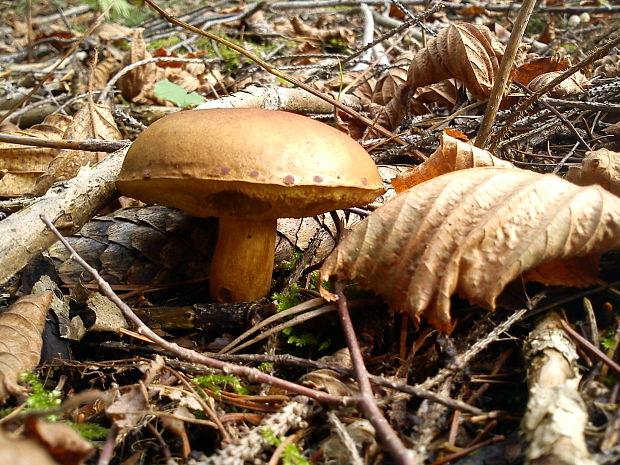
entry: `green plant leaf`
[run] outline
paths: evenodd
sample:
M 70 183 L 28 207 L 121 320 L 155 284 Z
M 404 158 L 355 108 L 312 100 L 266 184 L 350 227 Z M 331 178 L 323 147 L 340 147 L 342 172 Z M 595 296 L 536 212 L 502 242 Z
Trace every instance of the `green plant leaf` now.
M 206 100 L 196 92 L 188 93 L 184 88 L 166 79 L 164 79 L 155 83 L 153 95 L 157 98 L 170 101 L 179 107 L 186 108 L 203 103 Z

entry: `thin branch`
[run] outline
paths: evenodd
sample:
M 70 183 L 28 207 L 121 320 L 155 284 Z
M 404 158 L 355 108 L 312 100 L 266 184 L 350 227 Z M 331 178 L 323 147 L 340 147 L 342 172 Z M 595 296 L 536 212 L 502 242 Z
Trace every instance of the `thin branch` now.
M 98 152 L 105 152 L 110 153 L 115 152 L 130 144 L 130 140 L 114 140 L 86 139 L 82 141 L 70 140 L 62 140 L 46 139 L 28 136 L 22 136 L 0 133 L 0 142 L 22 145 L 53 148 L 60 149 L 67 149 L 87 151 Z
M 525 30 L 537 0 L 524 0 L 514 25 L 495 79 L 484 116 L 475 141 L 476 146 L 483 149 L 486 148 L 487 141 L 493 127 L 499 107 L 504 95 L 517 52 L 521 43 Z
M 606 44 L 598 48 L 582 61 L 572 66 L 560 74 L 546 85 L 534 92 L 513 110 L 498 132 L 487 145 L 488 150 L 492 152 L 496 150 L 500 142 L 510 128 L 521 116 L 525 110 L 543 95 L 568 78 L 578 71 L 588 66 L 598 59 L 607 54 L 617 46 L 620 45 L 620 33 L 610 39 Z
M 560 322 L 564 330 L 581 345 L 586 349 L 598 357 L 601 361 L 607 365 L 619 374 L 620 374 L 620 365 L 611 359 L 603 352 L 582 336 L 576 331 L 565 321 L 561 318 Z
M 374 427 L 382 443 L 388 450 L 395 462 L 400 465 L 412 465 L 416 463 L 413 453 L 405 447 L 401 440 L 389 424 L 375 401 L 372 389 L 364 363 L 363 357 L 359 346 L 348 310 L 346 299 L 341 282 L 335 282 L 335 289 L 338 297 L 337 304 L 340 321 L 350 354 L 355 376 L 361 395 L 359 402 L 359 407 Z

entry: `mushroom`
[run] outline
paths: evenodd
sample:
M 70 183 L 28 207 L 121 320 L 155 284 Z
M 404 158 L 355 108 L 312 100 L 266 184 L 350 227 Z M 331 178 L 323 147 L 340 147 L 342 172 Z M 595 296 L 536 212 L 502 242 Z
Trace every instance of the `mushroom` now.
M 210 109 L 181 112 L 169 115 L 153 123 L 134 141 L 125 158 L 116 186 L 123 194 L 146 202 L 176 207 L 196 217 L 219 216 L 219 233 L 210 271 L 211 298 L 219 302 L 241 302 L 258 300 L 269 293 L 273 266 L 277 218 L 290 217 L 299 218 L 370 202 L 384 191 L 383 184 L 373 161 L 364 149 L 348 136 L 334 128 L 307 117 L 287 112 L 256 109 Z

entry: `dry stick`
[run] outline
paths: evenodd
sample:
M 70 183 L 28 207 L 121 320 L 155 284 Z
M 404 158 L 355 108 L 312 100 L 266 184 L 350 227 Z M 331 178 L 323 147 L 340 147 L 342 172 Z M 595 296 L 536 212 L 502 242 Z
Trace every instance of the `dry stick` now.
M 507 331 L 512 325 L 518 321 L 527 313 L 528 309 L 524 308 L 514 312 L 504 321 L 495 327 L 483 338 L 477 341 L 462 355 L 458 355 L 455 362 L 450 366 L 443 369 L 436 375 L 417 385 L 416 387 L 424 389 L 430 389 L 441 383 L 450 376 L 454 375 L 455 373 L 463 370 L 475 356 L 484 350 L 490 344 L 498 340 L 501 334 Z
M 607 355 L 582 336 L 576 331 L 567 323 L 562 319 L 560 322 L 564 330 L 580 344 L 586 349 L 598 357 L 601 361 L 607 365 L 619 374 L 620 374 L 620 365 L 607 356 Z
M 181 21 L 169 14 L 151 0 L 144 0 L 154 9 L 171 23 L 198 34 L 216 41 L 232 49 L 253 61 L 268 72 L 295 85 L 324 100 L 370 127 L 374 127 L 375 130 L 383 135 L 396 141 L 403 145 L 410 145 L 385 128 L 376 124 L 373 120 L 362 115 L 336 100 L 291 76 L 281 72 L 270 64 L 238 45 L 228 40 Z
M 86 38 L 89 37 L 114 4 L 112 1 L 109 6 L 98 16 L 94 22 L 79 40 L 73 44 L 73 45 L 65 54 L 33 88 L 30 92 L 17 102 L 6 112 L 0 116 L 0 124 L 5 121 L 5 119 L 32 97 L 43 85 L 54 72 L 68 57 L 72 55 Z
M 375 401 L 372 389 L 364 363 L 363 357 L 359 346 L 348 310 L 346 298 L 343 291 L 343 285 L 337 281 L 334 285 L 338 297 L 337 302 L 339 317 L 343 332 L 350 354 L 355 376 L 361 395 L 358 404 L 360 408 L 374 427 L 381 441 L 387 449 L 396 463 L 402 465 L 412 465 L 416 463 L 413 453 L 406 448 L 396 433 L 390 426 Z
M 191 350 L 184 348 L 175 343 L 169 342 L 156 334 L 134 313 L 132 309 L 117 296 L 109 285 L 92 266 L 85 262 L 83 258 L 78 254 L 45 215 L 41 215 L 41 219 L 71 254 L 70 258 L 74 260 L 93 276 L 100 289 L 123 313 L 137 328 L 138 333 L 147 337 L 162 348 L 179 357 L 193 363 L 203 364 L 212 368 L 219 369 L 224 372 L 246 377 L 252 381 L 264 383 L 303 395 L 324 403 L 342 405 L 353 403 L 358 399 L 336 396 L 312 389 L 266 374 L 256 369 L 220 361 Z
M 82 141 L 70 140 L 63 140 L 45 139 L 28 136 L 22 136 L 0 133 L 0 142 L 22 145 L 44 147 L 62 149 L 68 149 L 97 152 L 103 152 L 110 153 L 115 152 L 127 146 L 130 142 L 129 140 L 113 140 L 115 141 L 96 139 L 86 139 Z
M 342 376 L 353 377 L 354 375 L 353 371 L 330 363 L 325 363 L 293 356 L 286 354 L 278 355 L 256 354 L 237 354 L 233 355 L 225 354 L 212 354 L 213 357 L 221 360 L 230 362 L 263 363 L 263 362 L 295 366 L 305 368 L 331 370 Z M 483 410 L 465 402 L 442 395 L 432 391 L 401 383 L 375 375 L 369 374 L 369 378 L 372 383 L 381 386 L 394 390 L 397 390 L 418 397 L 442 404 L 449 408 L 469 413 L 473 415 L 481 415 Z
M 484 149 L 491 133 L 500 104 L 503 98 L 507 82 L 508 82 L 516 54 L 520 45 L 527 25 L 537 0 L 524 0 L 514 25 L 496 76 L 484 116 L 477 134 L 475 142 L 475 146 Z
M 524 111 L 544 94 L 552 89 L 557 85 L 578 71 L 588 66 L 601 57 L 609 53 L 614 48 L 620 44 L 620 34 L 615 37 L 611 38 L 606 44 L 600 47 L 593 52 L 584 60 L 570 67 L 546 85 L 534 92 L 515 109 L 503 124 L 498 132 L 487 146 L 488 150 L 492 152 L 496 150 L 501 140 L 510 128 L 521 116 Z
M 564 123 L 564 124 L 575 136 L 578 140 L 585 148 L 587 150 L 591 151 L 592 149 L 589 145 L 583 138 L 571 122 L 555 108 L 546 101 L 546 99 L 540 99 L 540 101 L 545 108 L 546 108 Z M 515 81 L 514 84 L 518 87 L 525 91 L 527 94 L 531 94 L 532 90 L 526 85 Z

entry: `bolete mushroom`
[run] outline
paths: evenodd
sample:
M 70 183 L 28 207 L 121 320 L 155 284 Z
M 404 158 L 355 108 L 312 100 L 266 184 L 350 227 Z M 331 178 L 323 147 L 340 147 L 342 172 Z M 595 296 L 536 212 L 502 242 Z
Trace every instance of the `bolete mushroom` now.
M 385 190 L 374 163 L 365 150 L 352 139 L 336 129 L 307 117 L 287 112 L 255 109 L 209 109 L 176 113 L 160 119 L 146 129 L 133 143 L 126 156 L 116 185 L 123 194 L 146 202 L 176 207 L 196 217 L 219 216 L 219 234 L 210 271 L 210 286 L 212 298 L 220 302 L 242 302 L 260 299 L 269 292 L 273 266 L 277 218 L 290 217 L 299 218 L 370 202 Z

